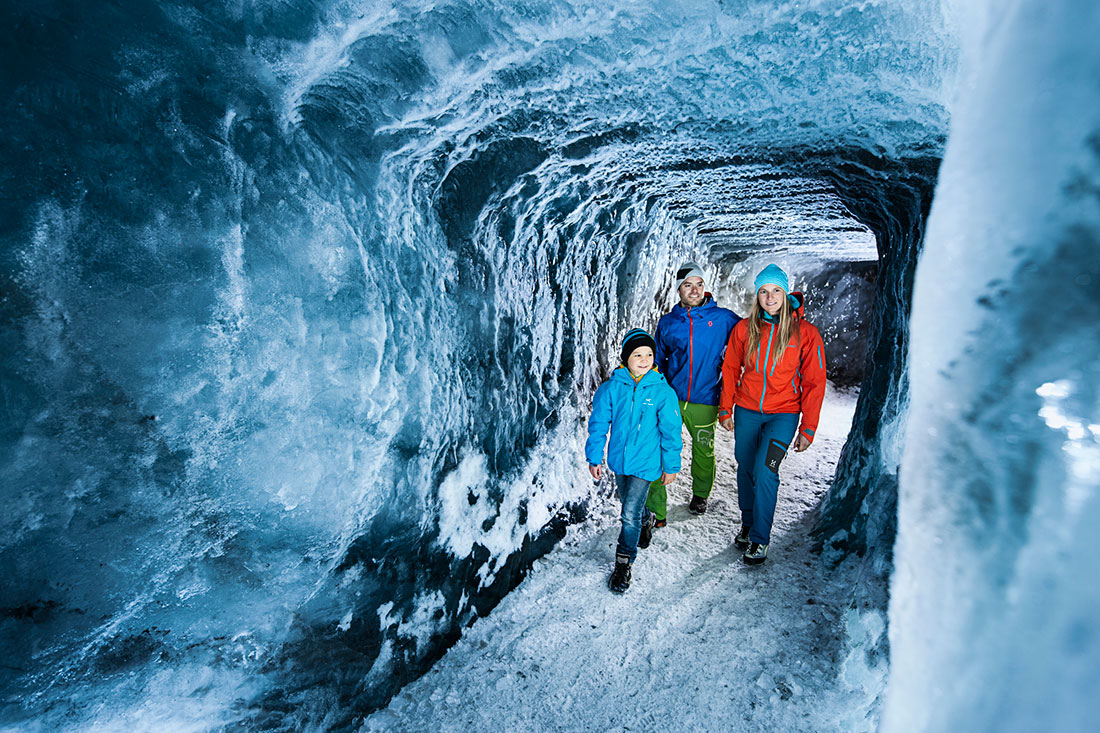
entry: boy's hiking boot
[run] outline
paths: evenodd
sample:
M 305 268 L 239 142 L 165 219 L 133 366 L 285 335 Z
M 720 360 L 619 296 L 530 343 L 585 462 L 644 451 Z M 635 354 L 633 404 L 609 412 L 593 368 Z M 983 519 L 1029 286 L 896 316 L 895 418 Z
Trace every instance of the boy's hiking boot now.
M 703 515 L 706 511 L 708 499 L 697 495 L 693 495 L 688 508 L 690 512 L 696 515 Z
M 654 528 L 662 528 L 667 526 L 667 518 L 665 519 L 656 519 L 654 522 Z
M 743 551 L 749 547 L 750 543 L 749 535 L 750 531 L 750 527 L 747 525 L 742 525 L 734 540 L 734 543 L 737 548 Z
M 651 514 L 642 527 L 637 546 L 640 549 L 645 549 L 649 547 L 651 543 L 655 521 L 655 517 Z
M 743 556 L 743 562 L 748 565 L 758 565 L 765 562 L 767 554 L 768 545 L 754 542 L 751 542 L 748 547 Z
M 631 564 L 628 557 L 624 555 L 616 555 L 615 569 L 609 579 L 609 586 L 612 591 L 616 593 L 623 593 L 629 588 L 631 577 Z

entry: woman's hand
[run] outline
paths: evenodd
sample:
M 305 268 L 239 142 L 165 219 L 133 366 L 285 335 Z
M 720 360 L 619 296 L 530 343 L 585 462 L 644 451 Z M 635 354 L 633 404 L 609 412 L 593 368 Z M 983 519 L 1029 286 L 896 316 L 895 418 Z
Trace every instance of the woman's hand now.
M 677 473 L 662 473 L 662 485 L 667 486 L 674 482 L 677 476 Z
M 729 431 L 733 431 L 733 421 L 732 417 L 727 417 L 720 420 L 719 423 L 725 430 Z
M 803 434 L 799 433 L 795 442 L 795 452 L 802 452 L 808 449 L 811 445 L 811 441 L 804 436 Z
M 589 471 L 591 475 L 595 480 L 600 480 L 602 473 L 602 467 L 598 465 L 589 465 Z

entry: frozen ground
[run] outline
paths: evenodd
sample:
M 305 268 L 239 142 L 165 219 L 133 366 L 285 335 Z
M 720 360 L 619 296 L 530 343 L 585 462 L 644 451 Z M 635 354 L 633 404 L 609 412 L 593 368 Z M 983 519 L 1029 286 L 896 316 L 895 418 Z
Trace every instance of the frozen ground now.
M 813 509 L 827 489 L 854 413 L 856 393 L 835 391 L 830 384 L 815 445 L 803 455 L 792 453 L 783 463 L 779 502 L 768 562 L 761 567 L 745 567 L 731 541 L 738 527 L 732 436 L 720 430 L 717 447 L 719 476 L 707 513 L 699 518 L 688 513 L 689 481 L 682 475 L 671 488 L 669 521 L 635 563 L 631 588 L 620 597 L 607 589 L 617 534 L 618 501 L 609 500 L 590 521 L 574 527 L 556 550 L 539 561 L 529 577 L 487 617 L 477 621 L 429 673 L 406 687 L 387 707 L 366 720 L 363 731 L 648 731 L 662 729 L 704 731 L 852 731 L 872 727 L 864 718 L 865 697 L 840 680 L 847 591 L 856 580 L 848 569 L 828 570 L 810 550 Z

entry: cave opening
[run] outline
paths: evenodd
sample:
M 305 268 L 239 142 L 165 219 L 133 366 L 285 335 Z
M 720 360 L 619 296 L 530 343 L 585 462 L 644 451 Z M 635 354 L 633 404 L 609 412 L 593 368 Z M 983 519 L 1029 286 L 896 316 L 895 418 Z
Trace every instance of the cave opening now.
M 712 291 L 719 302 L 744 315 L 752 296 L 751 280 L 761 267 L 775 260 L 807 294 L 807 317 L 824 332 L 833 385 L 859 391 L 855 415 L 830 489 L 817 509 L 814 537 L 826 565 L 856 556 L 862 582 L 852 590 L 851 607 L 885 618 L 896 520 L 898 454 L 907 403 L 906 355 L 912 283 L 939 162 L 933 155 L 894 159 L 860 150 L 750 158 L 666 161 L 638 177 L 629 147 L 595 152 L 593 159 L 537 156 L 531 171 L 510 171 L 502 183 L 486 184 L 476 214 L 466 213 L 469 229 L 451 237 L 451 246 L 463 254 L 458 282 L 497 299 L 493 307 L 518 324 L 538 313 L 538 294 L 549 292 L 548 322 L 569 323 L 579 299 L 593 300 L 584 316 L 602 310 L 604 319 L 590 326 L 571 323 L 562 336 L 562 362 L 542 382 L 576 386 L 574 417 L 560 404 L 538 408 L 563 428 L 582 426 L 592 389 L 614 366 L 611 354 L 623 328 L 639 323 L 653 324 L 673 304 L 669 266 L 696 256 L 716 271 Z M 391 575 L 406 584 L 411 614 L 424 571 L 430 571 L 455 611 L 455 622 L 427 645 L 399 647 L 403 673 L 361 690 L 348 712 L 357 715 L 376 709 L 440 658 L 476 619 L 485 617 L 526 578 L 535 560 L 553 550 L 568 525 L 583 521 L 599 498 L 590 495 L 571 503 L 498 565 L 477 542 L 469 558 L 450 558 L 423 544 L 414 558 L 403 559 L 394 538 L 360 536 L 340 567 L 342 573 L 361 565 L 384 586 Z M 304 626 L 300 645 L 287 650 L 296 668 L 305 660 L 325 658 L 337 644 L 360 666 L 375 659 L 394 629 L 355 621 L 349 633 L 371 639 L 364 651 L 347 645 L 347 633 Z M 487 336 L 483 322 L 467 324 L 471 340 L 484 342 L 490 366 L 515 370 L 526 369 L 537 333 L 529 328 L 490 329 Z M 484 445 L 515 445 L 515 434 L 490 426 Z M 886 634 L 865 650 L 872 664 L 888 657 Z M 587 272 L 575 266 L 584 247 L 603 241 L 585 256 L 604 259 Z M 489 488 L 474 504 L 504 500 L 507 489 Z M 503 392 L 483 394 L 487 412 L 499 411 Z M 604 179 L 600 161 L 612 160 L 621 177 Z M 449 206 L 465 206 L 448 197 L 439 212 L 444 220 L 456 220 Z M 515 279 L 537 295 L 515 288 L 509 290 L 494 278 Z M 463 472 L 457 457 L 438 473 L 445 477 Z M 538 430 L 529 439 L 534 461 L 539 460 Z M 478 582 L 490 566 L 492 583 Z M 322 678 L 300 682 L 306 687 L 322 684 Z
M 896 519 L 898 442 L 908 399 L 906 373 L 907 328 L 913 276 L 939 164 L 935 157 L 892 158 L 847 150 L 834 155 L 807 154 L 763 161 L 740 160 L 668 165 L 667 170 L 651 172 L 644 187 L 617 186 L 623 197 L 562 195 L 582 185 L 567 176 L 550 186 L 523 172 L 480 205 L 476 227 L 453 243 L 467 256 L 459 279 L 479 288 L 494 288 L 482 241 L 491 240 L 505 247 L 506 271 L 536 266 L 546 257 L 548 270 L 570 278 L 568 242 L 602 235 L 613 242 L 605 289 L 593 278 L 608 320 L 587 333 L 579 326 L 564 338 L 563 351 L 576 356 L 575 370 L 560 369 L 554 378 L 576 385 L 579 409 L 572 419 L 555 416 L 563 428 L 579 425 L 598 376 L 614 367 L 606 353 L 626 324 L 653 321 L 672 304 L 666 264 L 693 257 L 708 261 L 716 272 L 713 294 L 742 315 L 752 297 L 751 280 L 760 267 L 775 260 L 807 294 L 807 315 L 825 334 L 834 386 L 859 391 L 855 416 L 831 486 L 817 510 L 814 537 L 826 565 L 856 556 L 862 582 L 852 590 L 851 607 L 885 618 Z M 407 614 L 414 614 L 427 572 L 445 596 L 447 616 L 427 645 L 403 644 L 393 628 L 358 613 L 347 631 L 307 622 L 300 625 L 296 642 L 282 650 L 287 669 L 317 668 L 317 677 L 298 675 L 291 687 L 304 690 L 329 683 L 323 660 L 338 652 L 350 666 L 365 668 L 386 652 L 400 659 L 400 672 L 359 687 L 345 709 L 348 715 L 363 715 L 377 709 L 445 654 L 475 620 L 486 616 L 525 579 L 535 561 L 553 550 L 568 525 L 585 520 L 597 496 L 570 503 L 498 565 L 476 541 L 470 557 L 452 558 L 425 542 L 413 556 L 401 549 L 407 544 L 384 522 L 382 534 L 367 533 L 355 540 L 333 579 L 361 572 L 382 589 L 403 585 Z M 516 328 L 488 340 L 474 322 L 471 339 L 484 339 L 491 364 L 522 364 L 516 350 L 531 349 L 530 331 Z M 552 320 L 568 320 L 570 302 L 594 285 L 582 280 L 554 282 Z M 492 483 L 487 491 L 469 493 L 471 507 L 504 500 Z M 865 652 L 872 663 L 889 657 L 885 634 Z M 462 473 L 462 460 L 454 457 L 440 473 L 446 479 Z M 550 209 L 554 215 L 535 226 L 523 212 Z M 373 607 L 376 595 L 361 600 L 364 611 Z M 549 155 L 540 171 L 558 163 Z M 561 406 L 545 410 L 567 415 Z M 525 239 L 523 225 L 536 233 Z M 488 584 L 480 580 L 493 567 Z

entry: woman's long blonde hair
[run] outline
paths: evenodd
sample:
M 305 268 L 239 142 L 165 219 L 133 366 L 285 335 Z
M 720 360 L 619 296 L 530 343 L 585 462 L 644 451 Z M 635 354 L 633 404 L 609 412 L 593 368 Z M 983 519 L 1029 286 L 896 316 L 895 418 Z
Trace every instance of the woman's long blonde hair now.
M 761 324 L 764 311 L 759 304 L 759 290 L 754 295 L 749 317 L 748 332 L 748 337 L 744 354 L 746 370 L 755 357 L 756 352 L 760 344 L 762 328 Z M 785 293 L 779 315 L 778 340 L 775 344 L 775 353 L 779 355 L 777 362 L 781 361 L 792 338 L 794 329 L 794 312 L 790 304 L 789 295 Z

